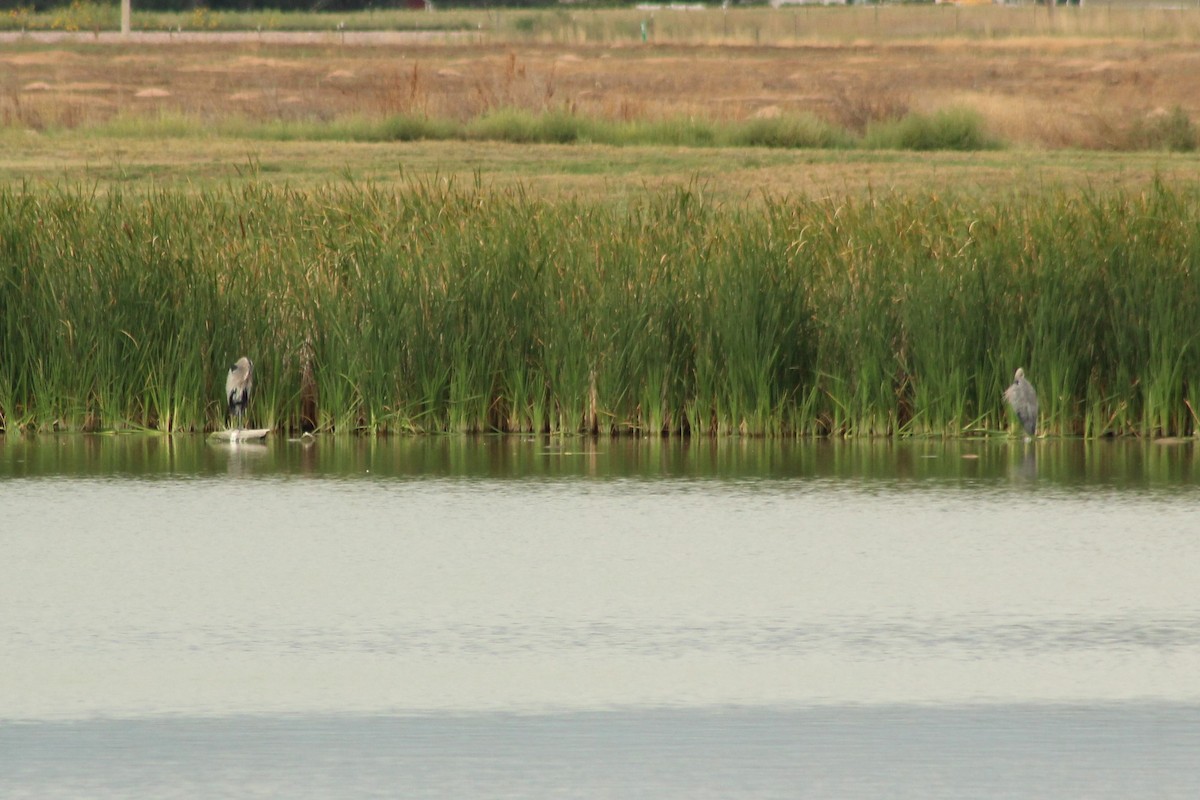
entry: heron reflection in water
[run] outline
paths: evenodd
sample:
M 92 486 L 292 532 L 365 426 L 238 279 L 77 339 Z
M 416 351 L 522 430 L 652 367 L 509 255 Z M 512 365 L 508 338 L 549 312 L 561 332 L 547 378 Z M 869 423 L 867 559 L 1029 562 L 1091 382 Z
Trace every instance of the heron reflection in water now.
M 1036 435 L 1038 415 L 1038 399 L 1035 389 L 1026 379 L 1022 368 L 1018 368 L 1015 373 L 1014 382 L 1004 391 L 1004 398 L 1016 414 L 1026 433 L 1028 439 Z

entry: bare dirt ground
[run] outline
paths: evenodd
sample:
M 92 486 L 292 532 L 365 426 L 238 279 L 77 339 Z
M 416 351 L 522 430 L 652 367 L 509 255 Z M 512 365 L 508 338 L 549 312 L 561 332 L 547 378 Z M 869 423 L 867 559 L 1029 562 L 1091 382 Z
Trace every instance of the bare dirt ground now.
M 114 118 L 175 112 L 209 120 L 235 116 L 255 120 L 331 119 L 352 115 L 375 116 L 405 113 L 464 119 L 504 105 L 535 110 L 558 108 L 615 119 L 652 119 L 681 115 L 733 120 L 806 111 L 858 131 L 874 119 L 951 107 L 970 107 L 981 113 L 992 133 L 1012 146 L 1123 149 L 1136 146 L 1130 131 L 1177 108 L 1192 119 L 1200 112 L 1200 49 L 1186 43 L 1080 39 L 939 40 L 927 43 L 864 42 L 780 47 L 498 45 L 411 33 L 227 34 L 141 34 L 133 40 L 103 34 L 12 36 L 0 43 L 0 125 L 21 128 L 82 127 Z

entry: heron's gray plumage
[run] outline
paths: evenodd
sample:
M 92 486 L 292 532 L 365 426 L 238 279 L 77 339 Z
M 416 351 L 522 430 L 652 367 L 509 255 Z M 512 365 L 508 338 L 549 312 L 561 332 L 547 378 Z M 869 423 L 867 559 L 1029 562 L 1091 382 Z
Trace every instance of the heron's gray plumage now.
M 253 364 L 248 358 L 242 357 L 230 368 L 227 378 L 225 387 L 229 413 L 230 417 L 238 418 L 240 428 L 248 406 L 253 380 Z
M 1038 415 L 1038 398 L 1033 386 L 1026 379 L 1022 368 L 1018 368 L 1015 373 L 1014 382 L 1004 391 L 1004 398 L 1016 414 L 1027 434 L 1032 437 L 1036 434 Z

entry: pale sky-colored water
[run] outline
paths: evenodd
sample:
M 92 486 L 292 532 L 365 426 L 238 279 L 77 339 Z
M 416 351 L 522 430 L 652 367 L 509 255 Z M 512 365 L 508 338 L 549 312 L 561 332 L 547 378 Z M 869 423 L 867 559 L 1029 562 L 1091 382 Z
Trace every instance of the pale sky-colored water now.
M 37 478 L 0 482 L 6 513 L 0 551 L 0 655 L 8 676 L 0 686 L 0 717 L 35 718 L 177 714 L 582 710 L 634 707 L 797 706 L 816 704 L 1200 701 L 1200 545 L 1193 502 L 1187 494 L 1154 497 L 1112 491 L 1027 493 L 839 481 L 654 480 L 359 479 L 283 476 L 203 479 Z
M 7 437 L 0 442 L 0 791 L 4 798 L 284 797 L 661 798 L 1194 798 L 1200 791 L 1195 755 L 1200 749 L 1200 543 L 1192 448 L 1070 443 L 597 443 L 484 439 L 270 441 L 266 447 L 217 447 L 196 439 L 70 437 L 29 440 Z

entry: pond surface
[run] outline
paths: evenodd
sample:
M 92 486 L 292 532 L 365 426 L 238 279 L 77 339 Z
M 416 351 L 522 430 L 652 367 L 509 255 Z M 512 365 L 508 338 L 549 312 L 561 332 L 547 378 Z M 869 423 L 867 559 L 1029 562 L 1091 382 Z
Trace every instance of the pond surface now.
M 270 439 L 266 444 L 215 445 L 194 437 L 6 437 L 0 449 L 0 797 L 282 796 L 295 797 L 1200 797 L 1200 457 L 1196 446 L 1114 442 L 702 442 L 519 438 Z

